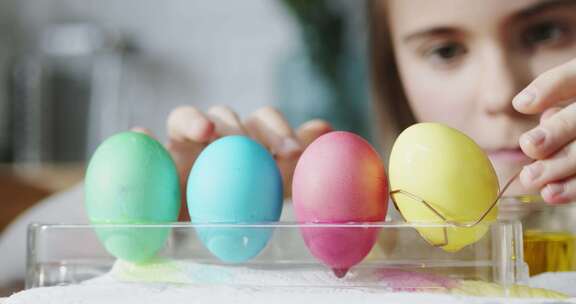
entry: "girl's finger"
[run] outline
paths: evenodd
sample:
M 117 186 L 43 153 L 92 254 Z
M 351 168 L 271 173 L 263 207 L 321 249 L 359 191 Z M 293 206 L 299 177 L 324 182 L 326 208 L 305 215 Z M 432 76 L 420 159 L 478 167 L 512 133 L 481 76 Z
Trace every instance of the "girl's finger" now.
M 304 147 L 308 146 L 313 141 L 320 136 L 333 130 L 330 124 L 322 120 L 316 119 L 307 122 L 301 125 L 296 132 L 298 138 Z M 285 187 L 284 188 L 284 197 L 291 197 L 291 190 L 293 174 L 298 160 L 298 158 L 291 158 L 289 159 L 278 159 L 278 165 L 281 172 Z
M 557 204 L 568 203 L 576 200 L 576 176 L 572 176 L 572 177 L 563 181 L 550 184 L 547 185 L 542 189 L 541 194 L 545 201 L 552 204 Z
M 214 106 L 207 111 L 207 115 L 214 124 L 215 128 L 213 139 L 215 139 L 223 136 L 234 135 L 242 135 L 246 134 L 241 122 L 237 115 L 233 110 L 226 106 Z
M 327 122 L 323 120 L 319 119 L 315 119 L 307 122 L 301 125 L 296 132 L 298 137 L 303 145 L 307 146 L 317 138 L 324 134 L 325 134 L 333 130 L 332 126 Z
M 181 209 L 179 217 L 179 221 L 189 221 L 188 211 L 186 201 L 186 185 L 188 176 L 194 162 L 201 151 L 206 146 L 203 144 L 187 140 L 182 140 L 170 139 L 167 145 L 167 149 L 172 157 L 176 166 L 179 178 L 179 182 L 181 191 Z
M 558 107 L 553 107 L 544 111 L 540 118 L 540 123 L 542 123 L 550 118 L 555 114 L 562 110 L 564 108 Z
M 537 127 L 520 136 L 520 146 L 526 155 L 534 159 L 543 159 L 551 155 L 559 150 L 569 143 L 576 139 L 576 102 L 559 111 L 545 120 Z
M 173 110 L 168 117 L 167 126 L 168 134 L 171 139 L 179 141 L 190 141 L 200 143 L 207 143 L 212 138 L 214 131 L 214 123 L 209 120 L 202 112 L 191 106 L 182 106 Z
M 537 161 L 523 168 L 523 169 L 520 175 L 520 180 L 525 187 L 532 189 L 540 189 L 550 183 L 568 178 L 576 173 L 576 142 L 572 142 L 548 159 Z
M 525 114 L 535 114 L 544 112 L 547 109 L 554 106 L 561 106 L 573 102 L 576 95 L 576 59 L 552 69 L 544 73 L 539 76 L 513 99 L 514 108 L 518 111 Z
M 130 131 L 141 133 L 149 136 L 157 140 L 157 138 L 152 132 L 150 129 L 138 126 L 137 126 L 130 128 Z
M 269 149 L 276 156 L 283 158 L 294 158 L 302 152 L 302 145 L 296 137 L 290 125 L 281 113 L 273 107 L 264 107 L 255 112 L 245 121 L 244 125 L 248 134 L 260 142 Z

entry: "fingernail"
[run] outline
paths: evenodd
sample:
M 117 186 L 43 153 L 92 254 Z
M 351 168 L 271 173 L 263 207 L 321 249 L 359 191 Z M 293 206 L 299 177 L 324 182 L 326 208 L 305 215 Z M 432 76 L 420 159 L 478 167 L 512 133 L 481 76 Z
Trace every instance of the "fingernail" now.
M 518 107 L 523 108 L 527 107 L 534 102 L 535 98 L 535 96 L 532 92 L 525 90 L 521 92 L 513 99 L 513 103 L 515 107 Z
M 523 135 L 524 139 L 528 141 L 529 143 L 535 147 L 540 145 L 544 143 L 546 136 L 545 132 L 540 128 L 537 128 Z
M 301 152 L 301 146 L 299 142 L 294 139 L 290 137 L 285 137 L 282 141 L 279 148 L 279 153 L 284 156 L 289 157 L 290 157 Z
M 565 190 L 564 184 L 559 183 L 556 183 L 552 184 L 548 184 L 543 190 L 543 195 L 546 197 L 552 198 L 560 196 Z
M 524 168 L 526 169 L 521 173 L 523 174 L 525 178 L 530 179 L 528 180 L 533 181 L 540 177 L 543 171 L 543 166 L 540 162 L 536 162 L 532 164 Z
M 186 133 L 189 138 L 202 143 L 210 141 L 214 134 L 215 126 L 213 122 L 207 121 L 190 121 L 187 125 Z

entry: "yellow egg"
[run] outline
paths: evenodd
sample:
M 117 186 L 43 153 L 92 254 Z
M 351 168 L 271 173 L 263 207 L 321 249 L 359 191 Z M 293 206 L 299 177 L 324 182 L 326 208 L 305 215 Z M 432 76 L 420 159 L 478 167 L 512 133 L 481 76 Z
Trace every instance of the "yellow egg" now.
M 394 191 L 403 190 L 424 200 L 449 221 L 468 223 L 478 220 L 498 196 L 499 188 L 497 176 L 486 154 L 474 141 L 459 131 L 438 123 L 419 123 L 404 130 L 397 139 L 391 153 L 389 165 L 389 177 L 392 195 L 397 207 L 407 222 L 441 223 L 445 222 L 424 204 L 407 195 Z M 470 228 L 452 227 L 447 229 L 439 228 L 417 228 L 420 234 L 430 243 L 441 247 L 448 252 L 454 252 L 481 239 L 488 230 L 488 223 L 496 219 L 497 209 L 493 208 L 481 223 Z

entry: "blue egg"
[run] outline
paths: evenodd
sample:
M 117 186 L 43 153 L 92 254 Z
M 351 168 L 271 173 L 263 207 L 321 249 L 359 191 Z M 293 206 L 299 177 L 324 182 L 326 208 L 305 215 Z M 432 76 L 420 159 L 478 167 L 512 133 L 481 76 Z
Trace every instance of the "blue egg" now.
M 215 141 L 204 149 L 195 162 L 188 179 L 187 186 L 187 203 L 192 223 L 250 223 L 273 222 L 278 221 L 282 210 L 283 192 L 282 177 L 273 157 L 264 147 L 255 141 L 245 136 L 228 136 Z M 203 227 L 196 230 L 199 237 L 206 247 L 216 256 L 225 262 L 236 263 L 244 262 L 258 255 L 266 245 L 272 234 L 272 230 L 267 228 L 225 228 Z

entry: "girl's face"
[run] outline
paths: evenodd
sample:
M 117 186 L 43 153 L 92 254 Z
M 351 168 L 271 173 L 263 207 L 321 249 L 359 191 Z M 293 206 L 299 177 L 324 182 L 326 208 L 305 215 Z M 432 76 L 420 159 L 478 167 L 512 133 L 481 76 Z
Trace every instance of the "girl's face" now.
M 461 130 L 472 138 L 487 152 L 495 167 L 502 184 L 531 161 L 520 151 L 518 142 L 520 135 L 538 124 L 539 117 L 519 114 L 512 108 L 512 98 L 538 75 L 553 67 L 566 62 L 576 56 L 576 0 L 484 0 L 480 1 L 458 0 L 387 0 L 387 10 L 396 59 L 407 98 L 417 120 L 440 122 Z M 515 183 L 508 194 L 528 193 L 519 184 Z

